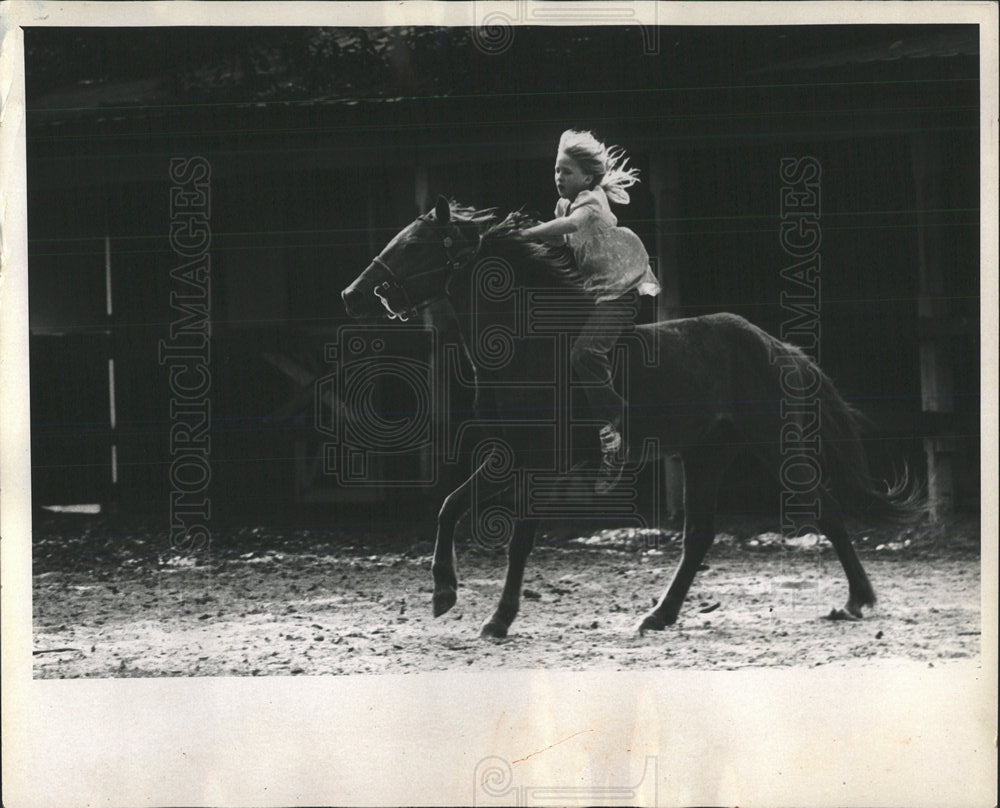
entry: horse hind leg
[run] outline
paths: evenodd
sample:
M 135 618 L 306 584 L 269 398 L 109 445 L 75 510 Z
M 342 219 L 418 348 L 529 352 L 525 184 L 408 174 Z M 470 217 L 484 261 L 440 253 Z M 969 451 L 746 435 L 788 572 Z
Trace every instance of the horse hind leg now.
M 847 576 L 849 587 L 848 599 L 844 609 L 833 609 L 829 615 L 830 619 L 849 619 L 854 620 L 863 618 L 862 608 L 874 606 L 876 597 L 873 587 L 849 537 L 840 510 L 825 497 L 822 503 L 823 509 L 819 519 L 819 527 L 834 547 L 839 560 Z
M 824 535 L 833 546 L 848 579 L 849 589 L 848 601 L 843 609 L 833 609 L 828 616 L 832 619 L 843 619 L 854 620 L 862 618 L 862 608 L 873 606 L 876 600 L 875 593 L 846 529 L 841 508 L 828 491 L 821 486 L 807 493 L 797 492 L 788 501 L 782 493 L 781 529 L 785 534 L 815 531 Z M 772 444 L 757 448 L 757 455 L 766 469 L 770 470 L 776 483 L 784 493 L 786 484 L 782 479 L 780 472 L 782 456 L 778 447 Z
M 655 607 L 643 619 L 638 628 L 640 635 L 649 630 L 661 630 L 675 623 L 693 580 L 715 537 L 715 512 L 717 491 L 722 475 L 735 457 L 736 449 L 731 442 L 732 428 L 729 424 L 718 428 L 701 446 L 683 452 L 684 480 L 684 520 L 683 547 L 681 560 L 669 585 Z
M 525 566 L 534 544 L 536 528 L 538 522 L 537 518 L 518 519 L 514 524 L 508 547 L 508 563 L 504 586 L 498 606 L 490 618 L 485 621 L 481 629 L 480 636 L 484 638 L 505 638 L 509 628 L 518 613 Z

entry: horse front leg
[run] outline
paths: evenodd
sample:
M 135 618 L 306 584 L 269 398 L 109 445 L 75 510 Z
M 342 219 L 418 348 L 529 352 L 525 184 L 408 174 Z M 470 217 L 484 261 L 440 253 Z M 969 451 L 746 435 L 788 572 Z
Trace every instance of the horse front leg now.
M 507 636 L 508 629 L 518 613 L 525 566 L 533 546 L 538 518 L 528 518 L 519 520 L 515 523 L 508 547 L 508 563 L 505 581 L 499 604 L 491 617 L 485 621 L 481 629 L 480 636 L 484 638 L 502 638 Z
M 488 458 L 460 485 L 445 498 L 439 511 L 435 544 L 432 566 L 432 574 L 434 582 L 433 605 L 433 613 L 435 617 L 443 615 L 453 607 L 457 599 L 457 586 L 456 559 L 454 547 L 454 535 L 457 523 L 462 515 L 470 506 L 474 495 L 480 495 L 477 485 L 482 479 L 487 465 L 491 460 Z

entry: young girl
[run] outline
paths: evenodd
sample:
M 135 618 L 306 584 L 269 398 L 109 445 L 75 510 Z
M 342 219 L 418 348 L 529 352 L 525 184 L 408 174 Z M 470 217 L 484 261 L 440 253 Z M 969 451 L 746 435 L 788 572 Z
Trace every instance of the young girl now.
M 588 401 L 595 416 L 605 422 L 600 431 L 602 462 L 595 489 L 599 494 L 611 490 L 620 478 L 627 454 L 620 432 L 624 402 L 613 386 L 609 354 L 624 329 L 634 322 L 636 295 L 657 295 L 661 288 L 649 265 L 649 257 L 640 239 L 629 229 L 617 226 L 617 220 L 608 203 L 629 204 L 627 188 L 638 182 L 638 169 L 627 167 L 628 157 L 619 147 L 607 147 L 590 132 L 567 130 L 560 137 L 555 168 L 555 184 L 559 196 L 553 220 L 521 231 L 521 238 L 542 240 L 565 239 L 573 251 L 583 276 L 582 289 L 595 300 L 595 305 L 572 349 L 571 362 L 580 379 L 585 382 Z

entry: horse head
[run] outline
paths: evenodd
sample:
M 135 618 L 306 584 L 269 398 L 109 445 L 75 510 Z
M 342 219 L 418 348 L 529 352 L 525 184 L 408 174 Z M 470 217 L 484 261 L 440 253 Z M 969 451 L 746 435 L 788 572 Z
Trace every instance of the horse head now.
M 434 208 L 401 230 L 341 294 L 348 315 L 357 318 L 381 316 L 406 321 L 421 308 L 446 296 L 449 282 L 459 269 L 468 265 L 478 252 L 482 227 L 495 218 L 492 211 L 477 211 L 459 206 L 440 195 Z

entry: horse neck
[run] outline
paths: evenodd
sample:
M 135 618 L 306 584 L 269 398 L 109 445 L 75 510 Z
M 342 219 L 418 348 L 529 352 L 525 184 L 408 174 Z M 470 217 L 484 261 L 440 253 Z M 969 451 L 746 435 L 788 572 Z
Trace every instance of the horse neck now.
M 531 381 L 550 378 L 553 372 L 550 352 L 531 351 L 533 340 L 525 336 L 525 326 L 529 318 L 528 307 L 532 290 L 566 288 L 543 263 L 529 256 L 524 248 L 515 243 L 503 242 L 493 244 L 486 242 L 470 265 L 469 274 L 460 292 L 453 296 L 452 303 L 469 358 L 476 369 L 477 382 L 506 381 Z

